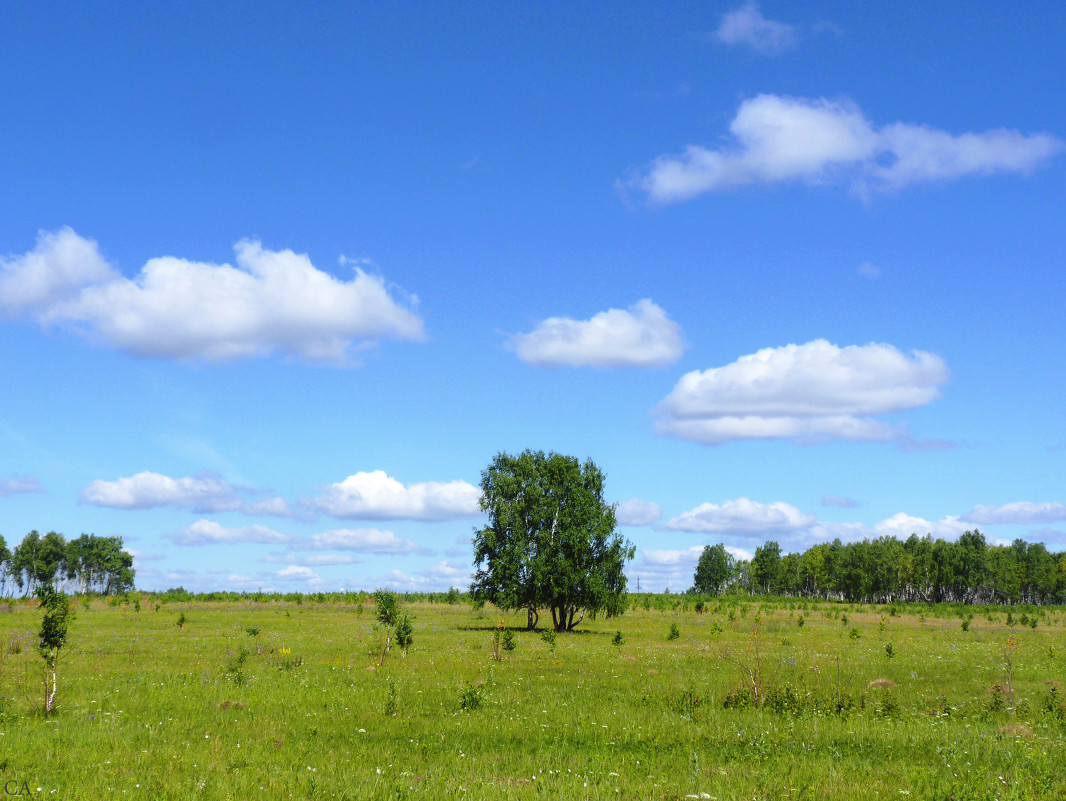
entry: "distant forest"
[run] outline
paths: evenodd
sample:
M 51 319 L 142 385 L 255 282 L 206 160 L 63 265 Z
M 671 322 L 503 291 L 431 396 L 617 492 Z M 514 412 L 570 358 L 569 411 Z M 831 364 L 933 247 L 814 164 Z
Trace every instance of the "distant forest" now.
M 755 594 L 843 600 L 851 602 L 890 603 L 896 601 L 944 602 L 974 604 L 1045 604 L 1066 602 L 1066 553 L 1053 554 L 1041 543 L 1029 543 L 1018 538 L 1010 545 L 988 545 L 983 534 L 977 530 L 964 532 L 956 542 L 913 534 L 904 541 L 888 536 L 844 544 L 839 540 L 815 545 L 802 553 L 783 554 L 777 541 L 769 541 L 758 548 L 750 561 L 734 559 L 721 544 L 705 547 L 696 566 L 693 591 L 703 594 L 719 594 L 733 590 Z
M 13 551 L 9 550 L 4 538 L 0 535 L 0 596 L 9 596 L 19 591 L 24 596 L 32 595 L 39 586 L 52 585 L 83 593 L 95 592 L 110 595 L 134 590 L 133 556 L 123 549 L 122 537 L 99 537 L 89 533 L 68 542 L 60 533 L 50 532 L 42 536 L 35 530 L 28 533 Z

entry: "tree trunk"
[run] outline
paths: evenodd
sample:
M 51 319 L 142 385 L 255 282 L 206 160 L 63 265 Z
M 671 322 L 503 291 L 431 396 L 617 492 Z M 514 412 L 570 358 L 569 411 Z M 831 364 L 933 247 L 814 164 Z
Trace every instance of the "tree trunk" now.
M 527 608 L 527 629 L 530 631 L 534 631 L 539 620 L 539 612 L 535 607 L 531 606 Z

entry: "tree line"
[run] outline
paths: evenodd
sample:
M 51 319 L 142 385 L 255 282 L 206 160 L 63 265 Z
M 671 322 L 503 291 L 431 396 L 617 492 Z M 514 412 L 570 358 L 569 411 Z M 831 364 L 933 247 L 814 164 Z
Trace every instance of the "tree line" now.
M 913 534 L 904 541 L 887 536 L 844 544 L 839 539 L 815 545 L 803 552 L 782 554 L 779 543 L 771 540 L 757 548 L 751 561 L 735 559 L 722 544 L 704 547 L 695 571 L 693 591 L 704 594 L 718 594 L 732 590 L 758 594 L 844 600 L 851 602 L 886 603 L 906 601 L 1000 604 L 1026 603 L 1039 604 L 1066 602 L 1066 553 L 1052 554 L 1043 543 L 1029 543 L 1018 538 L 1010 545 L 989 545 L 980 530 L 967 531 L 954 542 Z
M 34 529 L 27 534 L 13 550 L 9 550 L 4 538 L 0 535 L 0 596 L 9 596 L 18 591 L 25 597 L 34 594 L 39 587 L 60 586 L 81 593 L 99 593 L 109 595 L 127 592 L 134 588 L 133 556 L 123 549 L 122 537 L 99 537 L 93 534 L 84 534 L 70 541 L 55 531 L 42 535 Z

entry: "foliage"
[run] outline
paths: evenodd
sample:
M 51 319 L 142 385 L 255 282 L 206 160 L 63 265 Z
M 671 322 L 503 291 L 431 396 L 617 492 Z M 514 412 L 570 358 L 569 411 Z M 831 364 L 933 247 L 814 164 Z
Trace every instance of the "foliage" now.
M 698 593 L 714 595 L 720 594 L 733 577 L 735 572 L 735 558 L 727 552 L 724 545 L 720 543 L 713 546 L 705 546 L 698 561 L 694 576 L 694 591 Z
M 913 534 L 904 541 L 889 536 L 843 544 L 839 539 L 815 545 L 802 553 L 782 554 L 779 544 L 771 540 L 758 547 L 752 561 L 727 561 L 724 545 L 705 546 L 694 575 L 695 593 L 714 594 L 721 591 L 864 602 L 892 603 L 901 602 L 957 603 L 1044 604 L 1066 601 L 1066 553 L 1053 554 L 1042 544 L 1016 540 L 1010 545 L 988 545 L 981 531 L 966 531 L 954 542 Z M 1008 625 L 1016 621 L 1008 612 Z M 1032 625 L 1029 617 L 1021 625 Z
M 583 465 L 574 457 L 528 450 L 516 456 L 500 452 L 482 473 L 480 508 L 489 516 L 489 523 L 474 533 L 476 573 L 470 589 L 475 601 L 493 603 L 505 610 L 526 609 L 528 629 L 535 629 L 541 607 L 550 608 L 555 631 L 571 631 L 587 613 L 592 617 L 603 611 L 608 617 L 624 612 L 626 605 L 626 578 L 622 569 L 636 549 L 615 532 L 614 508 L 604 501 L 604 473 L 589 459 Z
M 0 568 L 3 572 L 3 588 L 9 576 L 25 596 L 33 595 L 39 585 L 69 582 L 82 593 L 123 594 L 134 588 L 133 556 L 123 549 L 122 537 L 99 537 L 86 533 L 68 543 L 60 533 L 52 531 L 42 536 L 35 530 L 27 534 L 13 552 L 8 554 L 6 546 L 0 540 Z
M 69 624 L 74 617 L 74 612 L 66 594 L 58 591 L 49 584 L 38 586 L 36 593 L 44 612 L 39 631 L 38 651 L 44 661 L 47 673 L 51 680 L 50 690 L 46 678 L 44 712 L 49 715 L 55 708 L 57 692 L 57 667 L 61 651 L 66 644 Z

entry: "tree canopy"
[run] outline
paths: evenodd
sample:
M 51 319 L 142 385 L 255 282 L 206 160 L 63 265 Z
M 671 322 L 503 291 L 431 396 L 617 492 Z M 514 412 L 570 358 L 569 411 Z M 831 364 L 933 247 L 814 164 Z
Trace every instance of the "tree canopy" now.
M 620 614 L 625 609 L 626 579 L 622 569 L 636 550 L 616 532 L 614 508 L 603 500 L 605 475 L 591 459 L 582 464 L 574 457 L 528 450 L 518 455 L 499 453 L 482 473 L 480 508 L 489 515 L 488 524 L 474 532 L 476 574 L 470 588 L 475 601 L 494 603 L 504 609 L 527 609 L 529 629 L 535 628 L 541 608 L 550 608 L 555 631 L 571 631 L 585 616 Z
M 1066 600 L 1066 554 L 1051 554 L 1043 544 L 1016 540 L 1010 545 L 988 545 L 981 531 L 965 531 L 955 542 L 913 534 L 904 541 L 888 536 L 845 544 L 838 540 L 816 544 L 803 553 L 782 554 L 779 544 L 771 539 L 756 549 L 753 560 L 729 562 L 725 577 L 721 578 L 721 556 L 725 553 L 723 545 L 706 546 L 694 572 L 694 592 L 716 594 L 730 587 L 753 593 L 860 601 L 890 602 L 894 600 L 975 603 L 1051 603 Z
M 44 585 L 68 583 L 82 593 L 95 592 L 106 594 L 124 593 L 134 588 L 133 556 L 123 549 L 122 537 L 101 537 L 91 534 L 84 534 L 69 542 L 60 534 L 53 531 L 42 536 L 35 530 L 28 533 L 12 552 L 0 536 L 0 594 L 8 590 L 8 577 L 27 597 Z

